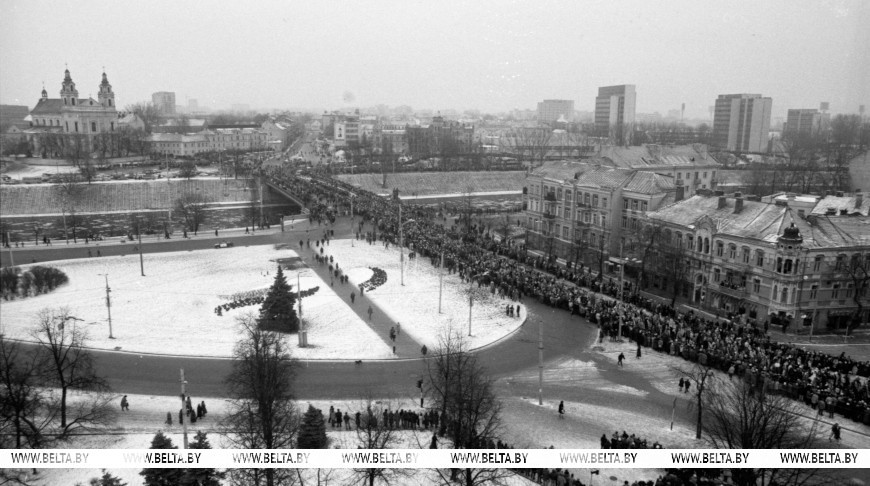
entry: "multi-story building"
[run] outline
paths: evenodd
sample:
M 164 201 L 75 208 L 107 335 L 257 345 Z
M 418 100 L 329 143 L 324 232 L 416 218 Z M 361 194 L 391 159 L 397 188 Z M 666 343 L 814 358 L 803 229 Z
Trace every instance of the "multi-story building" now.
M 719 96 L 715 102 L 713 126 L 713 144 L 719 148 L 730 151 L 764 153 L 768 148 L 768 134 L 770 127 L 772 99 L 758 94 L 728 94 Z
M 635 85 L 618 85 L 614 86 L 600 87 L 595 102 L 595 126 L 597 134 L 607 136 L 617 145 L 629 145 L 635 119 L 636 99 Z
M 360 126 L 359 115 L 344 115 L 338 117 L 334 123 L 334 141 L 336 147 L 344 147 L 353 144 L 358 144 L 360 141 Z
M 718 192 L 710 196 L 698 195 L 647 214 L 648 222 L 664 226 L 664 239 L 681 248 L 688 262 L 683 296 L 692 304 L 724 316 L 729 315 L 744 322 L 811 325 L 816 329 L 845 327 L 855 315 L 865 324 L 868 319 L 870 281 L 864 269 L 870 269 L 870 216 L 870 203 L 861 195 L 821 198 L 812 213 L 801 216 L 787 200 L 777 199 L 773 202 L 763 202 L 757 197 L 744 198 L 738 193 L 732 198 Z
M 112 133 L 118 131 L 118 119 L 114 93 L 105 73 L 102 74 L 102 80 L 98 88 L 98 98 L 79 98 L 79 94 L 67 68 L 66 68 L 59 98 L 54 99 L 48 98 L 48 92 L 43 88 L 40 100 L 30 113 L 31 127 L 23 131 L 33 148 L 33 152 L 47 157 L 62 156 L 72 143 L 81 141 L 85 150 L 92 150 L 94 138 L 103 133 Z
M 174 92 L 157 92 L 152 94 L 152 103 L 155 107 L 160 115 L 174 115 L 176 112 L 176 98 Z
M 152 153 L 180 157 L 188 157 L 207 152 L 232 151 L 259 151 L 274 148 L 269 142 L 269 131 L 251 128 L 219 128 L 205 130 L 196 134 L 170 133 L 153 133 L 147 139 Z
M 407 152 L 408 148 L 405 125 L 385 124 L 380 124 L 375 126 L 372 136 L 372 145 L 374 150 L 382 153 L 387 152 L 394 154 L 403 154 Z
M 640 146 L 621 147 L 617 146 L 602 146 L 591 160 L 598 161 L 603 164 L 619 167 L 653 172 L 662 175 L 673 177 L 675 181 L 682 181 L 687 196 L 694 195 L 698 190 L 709 189 L 715 189 L 717 184 L 717 171 L 721 169 L 721 165 L 709 154 L 706 146 L 702 144 L 682 145 L 677 146 L 653 144 L 647 144 Z
M 787 119 L 784 130 L 785 134 L 801 134 L 820 135 L 826 133 L 830 126 L 830 114 L 821 112 L 816 109 L 789 109 L 787 113 Z
M 523 191 L 524 207 L 523 217 L 527 232 L 526 244 L 532 249 L 570 261 L 584 261 L 592 266 L 599 257 L 618 256 L 625 236 L 638 227 L 645 212 L 669 203 L 682 196 L 682 186 L 678 187 L 672 178 L 649 172 L 576 162 L 559 161 L 545 163 L 530 173 Z
M 569 122 L 573 120 L 574 108 L 574 100 L 545 100 L 537 104 L 537 117 L 539 122 L 546 123 L 556 122 L 560 117 Z
M 474 144 L 474 126 L 451 121 L 446 121 L 439 115 L 432 118 L 431 124 L 416 126 L 408 125 L 405 129 L 408 148 L 408 152 L 413 155 L 422 157 L 435 156 L 456 155 L 470 152 Z

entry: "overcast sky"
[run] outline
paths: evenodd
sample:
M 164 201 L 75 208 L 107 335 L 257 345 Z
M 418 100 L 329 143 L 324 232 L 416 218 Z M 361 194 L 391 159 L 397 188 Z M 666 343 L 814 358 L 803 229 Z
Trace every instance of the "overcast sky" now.
M 174 91 L 181 106 L 191 98 L 215 109 L 238 103 L 257 108 L 338 109 L 379 104 L 437 109 L 478 109 L 492 113 L 516 108 L 533 110 L 541 99 L 573 99 L 577 110 L 593 110 L 598 85 L 636 84 L 638 113 L 665 112 L 686 103 L 686 116 L 705 117 L 718 94 L 751 92 L 773 97 L 774 116 L 783 115 L 788 108 L 811 108 L 829 100 L 832 112 L 856 112 L 859 104 L 870 105 L 870 3 L 862 0 L 702 1 L 440 1 L 176 1 L 67 1 L 1 0 L 0 5 L 0 103 L 34 106 L 44 83 L 51 97 L 57 97 L 67 63 L 81 96 L 96 95 L 104 65 L 120 106 L 148 99 L 154 91 Z

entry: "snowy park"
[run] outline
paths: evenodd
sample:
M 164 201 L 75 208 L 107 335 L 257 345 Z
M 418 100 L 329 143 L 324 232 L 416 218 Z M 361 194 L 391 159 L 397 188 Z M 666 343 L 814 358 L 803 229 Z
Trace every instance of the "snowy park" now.
M 386 283 L 365 295 L 370 302 L 417 341 L 433 349 L 444 329 L 468 330 L 468 290 L 456 276 L 444 276 L 443 314 L 437 314 L 438 273 L 427 261 L 406 262 L 405 287 L 400 285 L 397 249 L 352 247 L 350 240 L 342 240 L 327 247 L 354 286 L 325 283 L 316 272 L 299 261 L 297 252 L 279 244 L 144 255 L 145 277 L 140 275 L 139 255 L 63 260 L 50 263 L 67 274 L 70 282 L 49 293 L 23 299 L 4 301 L 0 307 L 3 334 L 13 339 L 30 340 L 37 312 L 44 308 L 68 307 L 73 325 L 87 328 L 89 347 L 129 352 L 192 356 L 229 357 L 238 338 L 237 316 L 259 312 L 259 304 L 243 305 L 216 313 L 215 309 L 249 295 L 259 295 L 273 283 L 279 260 L 284 264 L 285 276 L 295 292 L 298 280 L 303 293 L 317 287 L 316 292 L 302 299 L 304 329 L 308 330 L 308 347 L 298 347 L 296 335 L 289 336 L 294 356 L 301 359 L 380 359 L 394 356 L 384 337 L 377 334 L 349 305 L 345 294 L 373 276 L 372 266 L 386 270 Z M 486 292 L 475 292 L 472 347 L 488 344 L 516 329 L 523 320 L 505 316 L 504 302 Z M 106 285 L 110 287 L 111 309 L 106 306 Z M 112 323 L 110 339 L 109 309 Z

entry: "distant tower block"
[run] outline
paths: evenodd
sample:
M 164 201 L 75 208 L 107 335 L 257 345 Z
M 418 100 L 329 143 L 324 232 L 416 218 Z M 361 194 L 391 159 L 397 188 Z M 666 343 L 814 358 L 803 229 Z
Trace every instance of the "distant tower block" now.
M 859 114 L 863 116 L 865 112 L 865 105 L 859 105 L 859 109 L 858 110 Z
M 830 102 L 821 102 L 820 105 L 820 111 L 825 112 L 827 112 L 829 109 Z
M 685 110 L 685 105 L 684 101 L 681 105 L 681 118 L 680 116 L 681 122 L 684 118 Z

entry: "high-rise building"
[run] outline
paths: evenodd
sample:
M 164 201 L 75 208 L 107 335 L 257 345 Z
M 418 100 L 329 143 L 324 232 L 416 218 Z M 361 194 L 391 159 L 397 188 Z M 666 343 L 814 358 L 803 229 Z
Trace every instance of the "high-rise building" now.
M 161 115 L 172 115 L 176 113 L 175 92 L 157 92 L 152 94 L 152 102 L 153 104 Z
M 554 122 L 558 120 L 562 117 L 567 121 L 571 121 L 573 119 L 574 107 L 574 100 L 545 100 L 538 103 L 537 110 L 538 122 Z
M 768 144 L 768 134 L 770 126 L 772 99 L 758 94 L 728 94 L 719 96 L 715 102 L 713 132 L 713 145 L 725 150 L 745 152 L 766 152 Z
M 614 86 L 600 87 L 596 98 L 595 109 L 595 123 L 596 131 L 602 135 L 606 134 L 618 145 L 630 144 L 631 128 L 635 121 L 636 96 L 635 85 L 618 85 Z
M 830 115 L 827 113 L 823 113 L 816 109 L 789 109 L 785 129 L 785 133 L 803 133 L 817 135 L 825 132 L 829 128 L 830 120 Z

